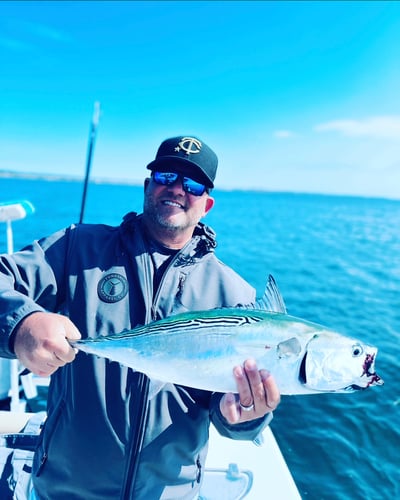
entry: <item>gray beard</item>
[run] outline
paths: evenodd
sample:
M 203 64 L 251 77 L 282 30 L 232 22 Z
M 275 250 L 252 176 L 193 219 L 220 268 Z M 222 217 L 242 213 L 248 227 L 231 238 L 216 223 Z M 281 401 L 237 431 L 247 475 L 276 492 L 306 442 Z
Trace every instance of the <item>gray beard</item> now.
M 172 233 L 179 230 L 184 230 L 189 227 L 193 226 L 193 221 L 187 219 L 184 224 L 180 223 L 172 223 L 169 219 L 165 218 L 160 214 L 155 206 L 150 199 L 146 199 L 144 205 L 144 209 L 143 213 L 146 224 L 150 225 L 153 227 L 159 227 L 169 231 Z M 194 225 L 198 224 L 196 220 Z

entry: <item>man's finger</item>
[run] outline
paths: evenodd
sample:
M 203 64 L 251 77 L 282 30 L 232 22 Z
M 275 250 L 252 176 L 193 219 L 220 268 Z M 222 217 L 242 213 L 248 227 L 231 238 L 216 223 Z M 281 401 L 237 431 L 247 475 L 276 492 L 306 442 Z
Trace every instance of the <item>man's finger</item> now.
M 266 370 L 260 370 L 260 374 L 263 384 L 265 392 L 265 397 L 268 408 L 273 412 L 279 404 L 281 399 L 280 392 L 273 376 Z

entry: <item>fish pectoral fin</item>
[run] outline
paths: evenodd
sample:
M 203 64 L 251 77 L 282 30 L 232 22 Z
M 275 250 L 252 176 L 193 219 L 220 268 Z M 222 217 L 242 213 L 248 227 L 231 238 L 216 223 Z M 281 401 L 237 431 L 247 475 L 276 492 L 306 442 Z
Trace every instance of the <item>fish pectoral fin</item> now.
M 277 351 L 279 358 L 282 358 L 292 356 L 298 356 L 301 352 L 301 345 L 299 341 L 296 337 L 293 337 L 289 339 L 281 342 L 277 345 Z

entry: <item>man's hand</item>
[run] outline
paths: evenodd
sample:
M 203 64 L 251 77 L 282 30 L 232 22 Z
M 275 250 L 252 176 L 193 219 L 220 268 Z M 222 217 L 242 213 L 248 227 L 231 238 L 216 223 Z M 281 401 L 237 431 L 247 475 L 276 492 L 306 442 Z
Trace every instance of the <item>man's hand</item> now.
M 280 393 L 275 381 L 268 371 L 258 369 L 254 360 L 248 358 L 242 366 L 236 366 L 233 371 L 238 390 L 238 396 L 231 393 L 226 394 L 221 398 L 220 405 L 220 409 L 222 414 L 229 423 L 234 424 L 256 419 L 262 417 L 276 409 L 280 401 Z
M 32 372 L 40 376 L 48 376 L 55 372 L 59 367 L 74 360 L 75 356 L 75 351 L 68 342 L 68 340 L 79 340 L 81 336 L 78 330 L 68 317 L 59 314 L 40 312 L 36 312 L 26 317 L 21 323 L 16 331 L 14 343 L 14 350 L 16 355 L 22 364 Z

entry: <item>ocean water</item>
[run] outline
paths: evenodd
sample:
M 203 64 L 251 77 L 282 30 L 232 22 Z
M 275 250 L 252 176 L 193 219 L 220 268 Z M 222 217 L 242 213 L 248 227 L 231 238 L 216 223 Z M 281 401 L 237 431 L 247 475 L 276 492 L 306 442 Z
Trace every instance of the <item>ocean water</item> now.
M 400 201 L 365 198 L 257 192 L 227 192 L 215 190 L 216 206 L 204 220 L 217 231 L 219 245 L 216 254 L 241 274 L 262 294 L 268 274 L 273 274 L 285 299 L 289 313 L 329 326 L 343 333 L 376 345 L 379 349 L 376 366 L 386 385 L 351 394 L 325 394 L 283 397 L 271 426 L 303 498 L 308 499 L 400 499 L 400 247 Z M 13 223 L 14 245 L 16 250 L 32 240 L 79 220 L 83 184 L 76 182 L 51 182 L 40 180 L 0 179 L 0 202 L 27 199 L 37 208 L 33 216 Z M 142 211 L 142 187 L 122 185 L 90 184 L 84 221 L 118 224 L 125 213 L 131 210 Z M 6 250 L 5 225 L 0 223 L 0 251 Z

